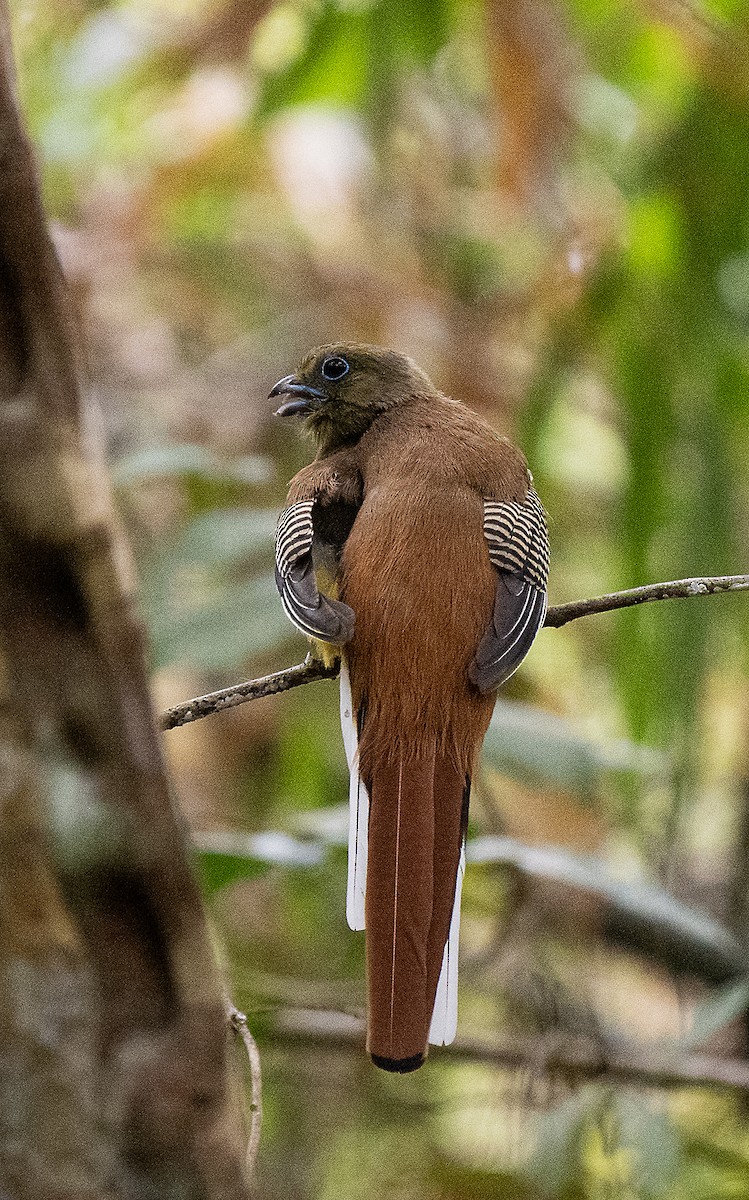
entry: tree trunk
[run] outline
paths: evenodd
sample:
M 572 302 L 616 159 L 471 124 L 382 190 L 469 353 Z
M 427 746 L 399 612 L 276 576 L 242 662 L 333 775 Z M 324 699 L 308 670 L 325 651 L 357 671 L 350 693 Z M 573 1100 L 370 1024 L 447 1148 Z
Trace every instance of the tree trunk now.
M 115 520 L 94 434 L 96 419 L 79 394 L 66 292 L 44 219 L 33 157 L 18 115 L 6 3 L 0 0 L 0 653 L 0 1196 L 17 1198 L 172 1197 L 187 1200 L 247 1196 L 236 1097 L 229 1103 L 224 1003 L 206 920 L 170 792 L 148 692 L 143 635 L 133 609 L 133 579 L 128 552 Z

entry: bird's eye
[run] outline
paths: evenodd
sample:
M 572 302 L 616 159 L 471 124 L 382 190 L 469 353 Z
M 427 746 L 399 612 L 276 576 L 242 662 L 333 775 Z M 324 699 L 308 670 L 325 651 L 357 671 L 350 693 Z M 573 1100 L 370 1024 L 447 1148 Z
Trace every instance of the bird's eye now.
M 338 356 L 332 356 L 327 358 L 323 361 L 321 369 L 322 375 L 326 380 L 332 381 L 336 381 L 344 377 L 349 371 L 349 364 L 346 359 Z

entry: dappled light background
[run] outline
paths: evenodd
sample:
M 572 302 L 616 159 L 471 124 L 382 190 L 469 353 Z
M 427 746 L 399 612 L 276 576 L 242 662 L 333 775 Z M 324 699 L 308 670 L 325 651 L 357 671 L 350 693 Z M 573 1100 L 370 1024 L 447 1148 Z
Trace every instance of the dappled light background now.
M 289 423 L 274 423 L 267 391 L 310 346 L 332 340 L 373 340 L 413 355 L 445 391 L 464 400 L 524 447 L 550 518 L 552 604 L 658 580 L 746 570 L 749 443 L 749 6 L 741 0 L 246 0 L 15 0 L 15 32 L 24 107 L 41 161 L 45 197 L 78 316 L 84 376 L 101 409 L 119 504 L 137 556 L 158 707 L 299 661 L 306 647 L 283 616 L 272 581 L 272 530 L 290 477 L 312 451 Z M 544 1071 L 544 1056 L 571 1038 L 600 1048 L 652 1045 L 654 1056 L 696 1049 L 736 1058 L 745 1054 L 743 962 L 749 883 L 747 599 L 740 594 L 650 605 L 545 631 L 499 701 L 474 794 L 464 910 L 460 1036 L 486 1046 L 533 1037 L 536 1053 L 523 1071 L 434 1051 L 425 1070 L 402 1080 L 375 1071 L 348 1033 L 363 1004 L 363 940 L 344 925 L 346 766 L 337 726 L 337 686 L 326 681 L 165 734 L 179 797 L 194 831 L 211 911 L 225 944 L 233 992 L 261 1046 L 265 1091 L 258 1194 L 273 1200 L 595 1197 L 716 1198 L 749 1195 L 747 1108 L 724 1092 L 563 1080 Z

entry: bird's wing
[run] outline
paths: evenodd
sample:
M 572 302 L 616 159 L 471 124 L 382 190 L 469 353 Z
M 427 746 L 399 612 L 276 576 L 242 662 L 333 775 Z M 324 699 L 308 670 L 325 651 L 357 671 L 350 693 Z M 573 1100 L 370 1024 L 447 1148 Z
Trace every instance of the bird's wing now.
M 549 564 L 549 549 L 544 511 L 536 492 L 530 488 L 523 502 L 484 499 L 484 532 L 490 559 L 498 574 L 492 620 L 481 641 L 469 671 L 470 679 L 480 691 L 487 692 L 497 688 L 517 669 L 543 624 L 547 606 L 547 583 Z
M 279 518 L 275 540 L 276 582 L 285 612 L 294 625 L 307 635 L 325 642 L 342 645 L 352 638 L 354 626 L 354 612 L 346 604 L 323 595 L 319 591 L 313 564 L 313 550 L 315 546 L 315 528 L 313 520 L 314 500 L 301 500 L 284 509 Z

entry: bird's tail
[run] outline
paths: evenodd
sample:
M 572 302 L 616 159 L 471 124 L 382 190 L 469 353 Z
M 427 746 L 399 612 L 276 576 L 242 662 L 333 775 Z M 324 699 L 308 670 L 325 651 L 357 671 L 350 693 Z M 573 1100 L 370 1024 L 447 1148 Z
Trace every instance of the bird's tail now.
M 368 1049 L 376 1066 L 403 1074 L 423 1064 L 429 1040 L 439 1043 L 453 1040 L 456 1016 L 457 938 L 469 781 L 448 758 L 433 754 L 427 758 L 377 767 L 369 780 L 370 804 L 368 827 L 366 903 L 368 1002 Z

